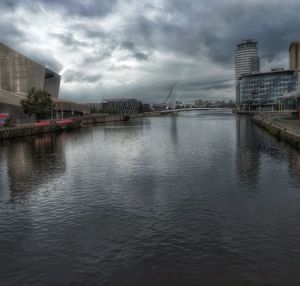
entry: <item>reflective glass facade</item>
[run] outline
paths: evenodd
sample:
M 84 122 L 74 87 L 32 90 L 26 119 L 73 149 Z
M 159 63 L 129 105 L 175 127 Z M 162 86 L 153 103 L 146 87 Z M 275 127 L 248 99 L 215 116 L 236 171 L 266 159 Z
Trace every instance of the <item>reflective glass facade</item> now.
M 240 104 L 242 108 L 242 106 L 257 105 L 269 105 L 276 104 L 285 93 L 295 91 L 298 87 L 298 70 L 285 70 L 281 71 L 263 73 L 247 75 L 240 77 L 239 82 Z

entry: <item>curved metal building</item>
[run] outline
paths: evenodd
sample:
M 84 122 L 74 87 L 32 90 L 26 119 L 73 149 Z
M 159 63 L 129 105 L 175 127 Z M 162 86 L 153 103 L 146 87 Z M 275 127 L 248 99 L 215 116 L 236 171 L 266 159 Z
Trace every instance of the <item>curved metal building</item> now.
M 33 87 L 39 89 L 43 89 L 48 91 L 52 96 L 57 98 L 59 96 L 60 80 L 60 75 L 39 64 L 35 62 L 23 55 L 8 47 L 1 43 L 0 44 L 0 89 L 20 95 L 26 95 L 28 91 Z
M 0 43 L 0 112 L 9 113 L 12 117 L 24 120 L 28 117 L 22 112 L 21 101 L 27 94 L 29 89 L 34 88 L 48 91 L 55 100 L 59 97 L 60 81 L 60 75 L 37 63 L 25 56 L 17 52 L 4 44 Z

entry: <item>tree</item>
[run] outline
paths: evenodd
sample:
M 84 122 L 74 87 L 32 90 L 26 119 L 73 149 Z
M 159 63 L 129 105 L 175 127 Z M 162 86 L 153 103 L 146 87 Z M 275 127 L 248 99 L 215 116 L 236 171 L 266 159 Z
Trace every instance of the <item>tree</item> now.
M 21 104 L 23 108 L 24 113 L 30 115 L 28 116 L 32 116 L 34 115 L 38 120 L 47 118 L 51 113 L 51 107 L 53 103 L 51 96 L 46 90 L 36 89 L 34 86 L 32 89 L 28 91 L 26 98 L 21 100 Z

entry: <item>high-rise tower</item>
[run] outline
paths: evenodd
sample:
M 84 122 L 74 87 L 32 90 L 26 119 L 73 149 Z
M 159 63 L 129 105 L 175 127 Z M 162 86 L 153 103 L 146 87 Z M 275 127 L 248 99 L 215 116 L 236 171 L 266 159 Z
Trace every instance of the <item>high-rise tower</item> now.
M 294 42 L 290 44 L 289 51 L 289 68 L 292 69 L 300 69 L 300 42 Z
M 253 40 L 246 40 L 237 45 L 237 48 L 235 52 L 235 69 L 236 91 L 236 102 L 239 109 L 240 104 L 239 87 L 239 77 L 243 75 L 248 74 L 259 73 L 259 65 L 260 67 L 259 59 L 258 55 L 257 42 Z

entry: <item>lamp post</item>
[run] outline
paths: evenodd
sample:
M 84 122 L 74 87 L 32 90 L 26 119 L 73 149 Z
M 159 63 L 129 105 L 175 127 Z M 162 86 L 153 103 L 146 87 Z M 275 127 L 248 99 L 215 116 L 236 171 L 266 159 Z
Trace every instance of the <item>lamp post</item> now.
M 53 103 L 52 102 L 50 107 L 51 109 L 51 120 L 53 120 Z
M 61 102 L 61 119 L 63 119 L 63 105 L 61 100 L 60 104 Z

